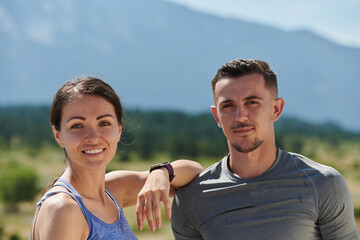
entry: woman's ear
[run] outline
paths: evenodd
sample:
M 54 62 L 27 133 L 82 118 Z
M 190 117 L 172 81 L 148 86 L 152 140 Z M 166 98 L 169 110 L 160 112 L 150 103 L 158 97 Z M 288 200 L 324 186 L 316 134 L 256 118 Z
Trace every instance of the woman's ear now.
M 122 128 L 122 124 L 119 124 L 119 131 L 118 135 L 117 142 L 119 142 L 121 138 Z
M 61 139 L 60 135 L 60 131 L 56 130 L 56 129 L 54 125 L 52 125 L 52 131 L 54 135 L 55 139 L 59 145 L 60 147 L 64 148 L 64 146 Z
M 275 99 L 274 107 L 273 110 L 272 119 L 274 122 L 278 120 L 280 117 L 284 107 L 285 103 L 284 99 L 282 98 L 279 98 Z

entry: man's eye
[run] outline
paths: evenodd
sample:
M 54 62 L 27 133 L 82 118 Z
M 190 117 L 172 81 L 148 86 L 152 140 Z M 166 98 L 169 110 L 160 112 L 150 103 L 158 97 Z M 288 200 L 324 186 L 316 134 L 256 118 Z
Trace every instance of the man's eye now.
M 245 105 L 250 105 L 257 104 L 259 102 L 253 101 L 249 101 L 245 103 L 247 104 Z
M 224 108 L 228 108 L 232 106 L 231 104 L 224 104 L 226 105 L 222 105 L 223 110 Z

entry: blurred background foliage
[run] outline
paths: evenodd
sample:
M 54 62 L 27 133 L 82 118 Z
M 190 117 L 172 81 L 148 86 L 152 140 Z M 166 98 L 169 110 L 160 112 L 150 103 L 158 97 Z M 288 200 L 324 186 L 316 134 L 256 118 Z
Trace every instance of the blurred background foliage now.
M 219 158 L 228 153 L 226 141 L 221 129 L 217 127 L 216 123 L 211 113 L 201 113 L 193 114 L 177 111 L 153 111 L 127 110 L 124 114 L 124 123 L 122 137 L 119 147 L 120 161 L 130 161 L 130 155 L 136 153 L 145 161 L 160 153 L 167 153 L 173 158 L 191 158 L 204 157 Z M 57 146 L 52 135 L 49 118 L 50 106 L 27 106 L 16 106 L 0 107 L 0 148 L 14 150 L 26 147 L 30 154 L 32 149 L 36 155 L 36 149 L 51 146 Z M 326 144 L 330 147 L 338 147 L 344 142 L 350 143 L 360 141 L 360 133 L 349 131 L 332 122 L 320 123 L 309 122 L 295 117 L 283 116 L 275 125 L 277 146 L 286 150 L 300 153 L 305 151 L 309 154 L 307 143 L 317 141 L 323 145 Z M 311 157 L 315 153 L 310 153 Z

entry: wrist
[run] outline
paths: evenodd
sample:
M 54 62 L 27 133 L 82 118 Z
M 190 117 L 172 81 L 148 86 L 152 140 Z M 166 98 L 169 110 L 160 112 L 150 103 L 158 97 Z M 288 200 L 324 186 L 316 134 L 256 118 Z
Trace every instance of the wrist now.
M 174 172 L 172 165 L 168 162 L 162 162 L 164 163 L 159 163 L 151 166 L 149 172 L 150 173 L 155 170 L 158 169 L 164 169 L 164 170 L 166 169 L 168 173 L 169 177 L 169 182 L 171 182 L 174 178 L 175 177 Z

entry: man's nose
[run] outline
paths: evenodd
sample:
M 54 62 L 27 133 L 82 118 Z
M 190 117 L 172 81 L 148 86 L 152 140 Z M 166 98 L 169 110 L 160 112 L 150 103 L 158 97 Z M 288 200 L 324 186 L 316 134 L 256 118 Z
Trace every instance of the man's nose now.
M 246 108 L 242 106 L 238 106 L 236 109 L 235 117 L 235 121 L 240 122 L 245 122 L 247 121 L 249 116 L 247 115 L 249 114 Z

